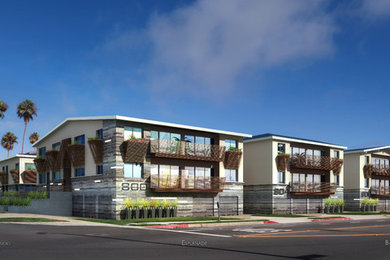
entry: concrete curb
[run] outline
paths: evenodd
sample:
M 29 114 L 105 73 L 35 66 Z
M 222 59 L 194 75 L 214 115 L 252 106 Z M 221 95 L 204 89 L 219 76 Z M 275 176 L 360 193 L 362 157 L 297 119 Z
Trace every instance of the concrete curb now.
M 332 221 L 347 220 L 351 220 L 351 218 L 329 218 L 325 219 L 312 219 L 311 223 L 312 222 L 316 222 L 325 221 Z
M 231 226 L 236 226 L 256 224 L 276 224 L 279 222 L 271 221 L 252 221 L 248 222 L 239 222 L 219 223 L 213 223 L 193 224 L 175 224 L 161 225 L 151 226 L 147 226 L 145 227 L 162 228 L 189 228 L 208 227 L 212 227 Z

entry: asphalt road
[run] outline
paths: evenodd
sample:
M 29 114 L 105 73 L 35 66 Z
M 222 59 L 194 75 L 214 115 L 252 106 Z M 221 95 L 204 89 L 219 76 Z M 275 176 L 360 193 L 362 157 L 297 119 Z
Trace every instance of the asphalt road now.
M 367 220 L 365 221 L 339 221 L 295 224 L 283 224 L 253 225 L 213 228 L 200 228 L 173 230 L 161 230 L 146 228 L 129 228 L 78 226 L 79 227 L 0 223 L 0 259 L 170 259 L 300 259 L 390 259 L 390 220 Z

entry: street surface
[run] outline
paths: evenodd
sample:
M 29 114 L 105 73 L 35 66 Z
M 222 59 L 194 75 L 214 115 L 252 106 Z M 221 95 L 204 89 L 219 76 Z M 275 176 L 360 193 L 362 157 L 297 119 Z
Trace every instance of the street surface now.
M 390 259 L 390 219 L 369 220 L 327 221 L 308 223 L 269 224 L 256 224 L 236 226 L 176 229 L 162 229 L 142 227 L 75 226 L 36 224 L 22 224 L 0 223 L 0 259 L 171 259 L 320 259 Z

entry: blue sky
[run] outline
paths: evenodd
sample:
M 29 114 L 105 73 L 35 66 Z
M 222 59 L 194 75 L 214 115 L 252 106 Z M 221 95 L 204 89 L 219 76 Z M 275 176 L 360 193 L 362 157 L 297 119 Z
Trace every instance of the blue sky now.
M 388 29 L 390 25 L 390 0 L 322 1 L 253 1 L 239 0 L 191 1 L 144 1 L 2 1 L 0 11 L 0 97 L 10 106 L 0 123 L 0 134 L 12 130 L 20 139 L 11 154 L 20 153 L 24 122 L 16 116 L 16 105 L 27 97 L 38 105 L 38 116 L 28 126 L 27 135 L 36 130 L 42 136 L 66 117 L 106 115 L 122 115 L 255 134 L 269 132 L 336 143 L 352 148 L 390 144 L 390 118 L 389 114 L 390 80 L 390 35 Z M 0 158 L 6 157 L 6 151 L 1 149 Z M 27 151 L 32 147 L 26 142 Z

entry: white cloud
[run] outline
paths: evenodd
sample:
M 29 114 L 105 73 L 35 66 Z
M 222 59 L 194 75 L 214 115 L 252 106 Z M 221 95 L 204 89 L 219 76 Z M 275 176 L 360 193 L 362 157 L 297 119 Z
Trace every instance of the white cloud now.
M 147 33 L 153 47 L 152 62 L 149 77 L 154 91 L 163 93 L 167 90 L 179 92 L 202 94 L 209 90 L 215 95 L 221 92 L 228 92 L 235 87 L 235 80 L 246 71 L 258 72 L 266 68 L 278 66 L 293 62 L 316 58 L 330 54 L 333 50 L 333 36 L 336 30 L 332 15 L 326 13 L 323 2 L 298 0 L 294 1 L 275 0 L 271 1 L 235 0 L 217 0 L 211 1 L 201 0 L 190 6 L 178 9 L 168 14 L 162 15 L 155 15 L 150 22 Z
M 370 20 L 376 20 L 390 17 L 390 1 L 388 0 L 361 0 L 361 5 L 360 12 L 362 16 Z

